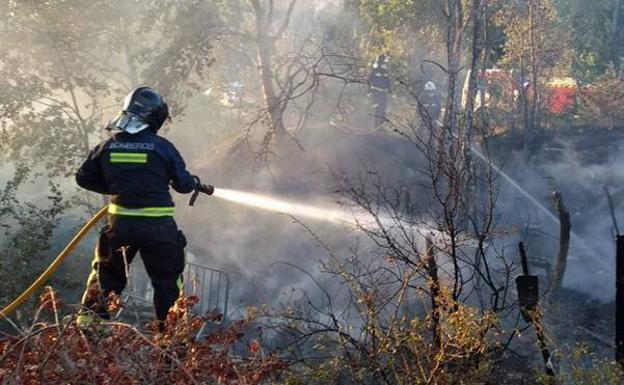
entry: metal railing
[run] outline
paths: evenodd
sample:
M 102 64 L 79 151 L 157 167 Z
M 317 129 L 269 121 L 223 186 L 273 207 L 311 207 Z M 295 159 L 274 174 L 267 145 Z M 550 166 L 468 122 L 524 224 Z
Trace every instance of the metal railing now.
M 225 321 L 228 309 L 230 282 L 228 274 L 221 270 L 198 264 L 187 262 L 184 274 L 184 291 L 187 296 L 193 295 L 198 297 L 198 302 L 192 309 L 193 313 L 205 315 L 212 313 L 222 314 L 221 320 L 212 323 L 221 323 Z M 141 318 L 137 309 L 142 306 L 152 307 L 153 289 L 140 257 L 130 265 L 127 286 L 122 297 L 128 308 L 134 308 L 137 321 Z
M 221 313 L 224 321 L 226 317 L 228 305 L 230 284 L 229 276 L 224 271 L 193 263 L 187 263 L 184 275 L 185 294 L 190 295 L 196 295 L 200 301 L 195 305 L 195 309 L 202 314 L 206 314 L 215 311 Z

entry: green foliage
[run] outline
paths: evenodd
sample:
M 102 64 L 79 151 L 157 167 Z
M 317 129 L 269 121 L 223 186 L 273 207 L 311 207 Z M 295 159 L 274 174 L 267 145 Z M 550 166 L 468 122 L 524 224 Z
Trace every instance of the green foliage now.
M 139 60 L 143 65 L 141 79 L 154 87 L 167 96 L 169 103 L 172 104 L 174 113 L 179 115 L 186 106 L 188 98 L 205 86 L 207 70 L 215 62 L 211 51 L 223 26 L 217 6 L 214 1 L 188 2 L 167 0 L 152 4 L 145 4 L 138 28 L 144 40 L 135 42 L 139 46 L 134 48 L 139 52 Z M 154 39 L 148 38 L 152 34 L 159 37 Z
M 566 55 L 566 51 L 569 46 L 568 29 L 561 22 L 556 9 L 553 5 L 551 0 L 537 0 L 528 2 L 523 1 L 499 2 L 499 10 L 495 17 L 495 21 L 503 30 L 505 37 L 504 55 L 501 62 L 508 68 L 521 71 L 529 80 L 533 74 L 543 75 L 547 70 L 560 69 L 565 72 L 569 65 Z
M 14 178 L 7 182 L 4 188 L 0 193 L 0 225 L 4 240 L 0 243 L 2 264 L 0 271 L 0 303 L 7 304 L 26 288 L 43 269 L 46 262 L 50 259 L 46 252 L 50 249 L 53 232 L 57 225 L 60 215 L 67 209 L 67 203 L 57 185 L 50 182 L 46 205 L 30 202 L 22 203 L 18 197 L 20 190 L 20 186 L 28 180 L 29 169 L 21 167 L 16 170 Z
M 0 22 L 0 32 L 6 41 L 15 41 L 27 42 L 27 47 L 14 44 L 0 45 L 0 77 L 10 88 L 0 101 L 3 154 L 10 161 L 20 160 L 30 165 L 36 160 L 38 165 L 45 166 L 48 176 L 66 176 L 73 172 L 91 147 L 91 138 L 101 126 L 102 114 L 107 97 L 117 90 L 108 81 L 111 70 L 106 67 L 102 49 L 106 45 L 110 46 L 109 35 L 90 24 L 92 20 L 100 20 L 112 18 L 106 11 L 106 2 L 96 2 L 86 7 L 79 1 L 37 3 L 11 2 L 5 6 L 4 18 Z M 17 102 L 13 99 L 15 94 L 19 95 Z
M 394 54 L 399 53 L 408 48 L 403 45 L 407 42 L 398 41 L 410 36 L 416 30 L 428 30 L 427 33 L 433 35 L 444 30 L 446 21 L 443 15 L 443 5 L 438 1 L 430 0 L 390 1 L 368 0 L 353 0 L 348 2 L 350 8 L 356 11 L 359 16 L 364 27 L 362 38 L 366 47 L 372 47 L 374 51 L 390 50 Z M 412 44 L 422 44 L 422 41 L 416 41 Z M 417 39 L 425 36 L 418 36 Z
M 153 85 L 167 95 L 178 114 L 189 95 L 188 90 L 198 86 L 192 75 L 202 74 L 211 61 L 210 50 L 213 34 L 210 23 L 213 8 L 206 2 L 206 9 L 196 7 L 196 3 L 172 2 L 168 8 L 162 4 L 144 4 L 114 0 L 87 2 L 72 0 L 41 3 L 13 2 L 2 5 L 5 17 L 0 22 L 0 32 L 4 42 L 27 41 L 26 47 L 14 44 L 0 44 L 0 77 L 3 86 L 0 92 L 0 126 L 4 160 L 13 161 L 18 159 L 29 164 L 45 165 L 47 177 L 71 176 L 93 145 L 103 133 L 101 129 L 116 114 L 123 96 L 131 89 L 142 83 Z
M 580 111 L 582 119 L 589 122 L 598 125 L 612 129 L 615 127 L 624 125 L 624 80 L 616 74 L 614 70 L 610 69 L 603 75 L 599 77 L 588 87 L 581 89 L 581 96 Z
M 556 0 L 555 4 L 560 15 L 561 20 L 571 31 L 575 52 L 573 66 L 574 76 L 586 81 L 594 81 L 607 70 L 609 66 L 614 65 L 614 56 L 620 56 L 621 52 L 624 27 L 624 18 L 621 11 L 617 24 L 618 31 L 613 30 L 613 22 L 616 0 Z

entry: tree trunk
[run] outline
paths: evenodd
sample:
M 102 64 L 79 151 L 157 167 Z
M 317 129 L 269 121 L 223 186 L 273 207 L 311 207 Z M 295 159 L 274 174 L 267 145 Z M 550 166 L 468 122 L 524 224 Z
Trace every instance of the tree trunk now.
M 440 296 L 440 287 L 438 273 L 438 268 L 432 242 L 428 237 L 426 240 L 426 260 L 427 272 L 429 276 L 428 282 L 431 304 L 431 316 L 432 324 L 431 328 L 433 336 L 433 345 L 437 350 L 441 348 L 441 335 L 440 324 L 441 320 L 439 296 Z
M 613 23 L 612 30 L 613 28 L 612 43 L 612 59 L 615 70 L 619 75 L 620 66 L 621 42 L 618 38 L 619 34 L 619 22 L 620 4 L 620 0 L 615 0 L 615 3 L 613 13 Z
M 269 121 L 269 129 L 264 138 L 264 144 L 267 148 L 275 137 L 279 139 L 285 136 L 286 132 L 282 119 L 284 107 L 284 103 L 280 99 L 276 93 L 274 81 L 273 62 L 274 41 L 279 38 L 279 34 L 274 36 L 271 34 L 272 16 L 272 2 L 267 10 L 260 0 L 250 0 L 255 17 L 256 37 L 255 41 L 258 49 L 258 62 L 263 93 Z M 287 26 L 295 1 L 293 0 L 289 6 L 288 15 L 282 28 Z
M 534 13 L 536 10 L 533 3 L 530 3 L 528 7 L 529 27 L 529 39 L 530 61 L 532 80 L 532 87 L 533 97 L 530 105 L 529 124 L 529 128 L 531 131 L 531 135 L 535 135 L 540 125 L 539 119 L 540 115 L 539 113 L 540 105 L 540 93 L 538 81 L 540 77 L 539 70 L 540 70 L 538 60 L 536 49 L 535 31 L 536 27 L 535 22 L 535 17 Z
M 449 20 L 447 31 L 447 54 L 448 76 L 448 85 L 446 109 L 444 119 L 444 123 L 451 134 L 457 134 L 458 139 L 462 137 L 461 133 L 457 132 L 458 126 L 458 118 L 457 79 L 461 64 L 463 25 L 463 6 L 461 0 L 447 0 L 447 8 Z
M 286 133 L 282 118 L 283 108 L 276 94 L 274 85 L 272 56 L 273 46 L 273 42 L 270 37 L 264 35 L 259 35 L 257 44 L 258 48 L 258 56 L 263 93 L 270 122 L 271 134 L 280 137 Z
M 477 80 L 484 49 L 483 39 L 484 9 L 484 0 L 474 0 L 472 6 L 471 17 L 473 21 L 473 36 L 471 65 L 468 83 L 468 92 L 466 100 L 465 116 L 466 128 L 466 140 L 469 144 L 472 139 L 472 131 L 474 119 L 474 109 L 475 101 L 478 89 L 477 84 Z

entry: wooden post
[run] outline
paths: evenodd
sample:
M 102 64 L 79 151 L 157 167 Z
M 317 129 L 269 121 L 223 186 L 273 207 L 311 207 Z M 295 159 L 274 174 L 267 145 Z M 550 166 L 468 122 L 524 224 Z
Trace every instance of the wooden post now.
M 524 242 L 520 242 L 518 246 L 519 246 L 519 250 L 521 258 L 521 264 L 524 277 L 529 275 L 528 258 L 524 246 Z

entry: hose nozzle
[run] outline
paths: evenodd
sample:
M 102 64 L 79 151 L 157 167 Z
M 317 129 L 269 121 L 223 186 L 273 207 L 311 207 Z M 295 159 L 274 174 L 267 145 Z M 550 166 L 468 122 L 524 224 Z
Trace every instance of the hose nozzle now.
M 188 201 L 188 205 L 190 206 L 194 206 L 195 200 L 196 202 L 197 197 L 200 192 L 204 193 L 208 195 L 212 195 L 214 192 L 214 186 L 210 185 L 202 184 L 200 180 L 197 176 L 193 176 L 194 179 L 196 183 L 196 187 L 189 199 Z

